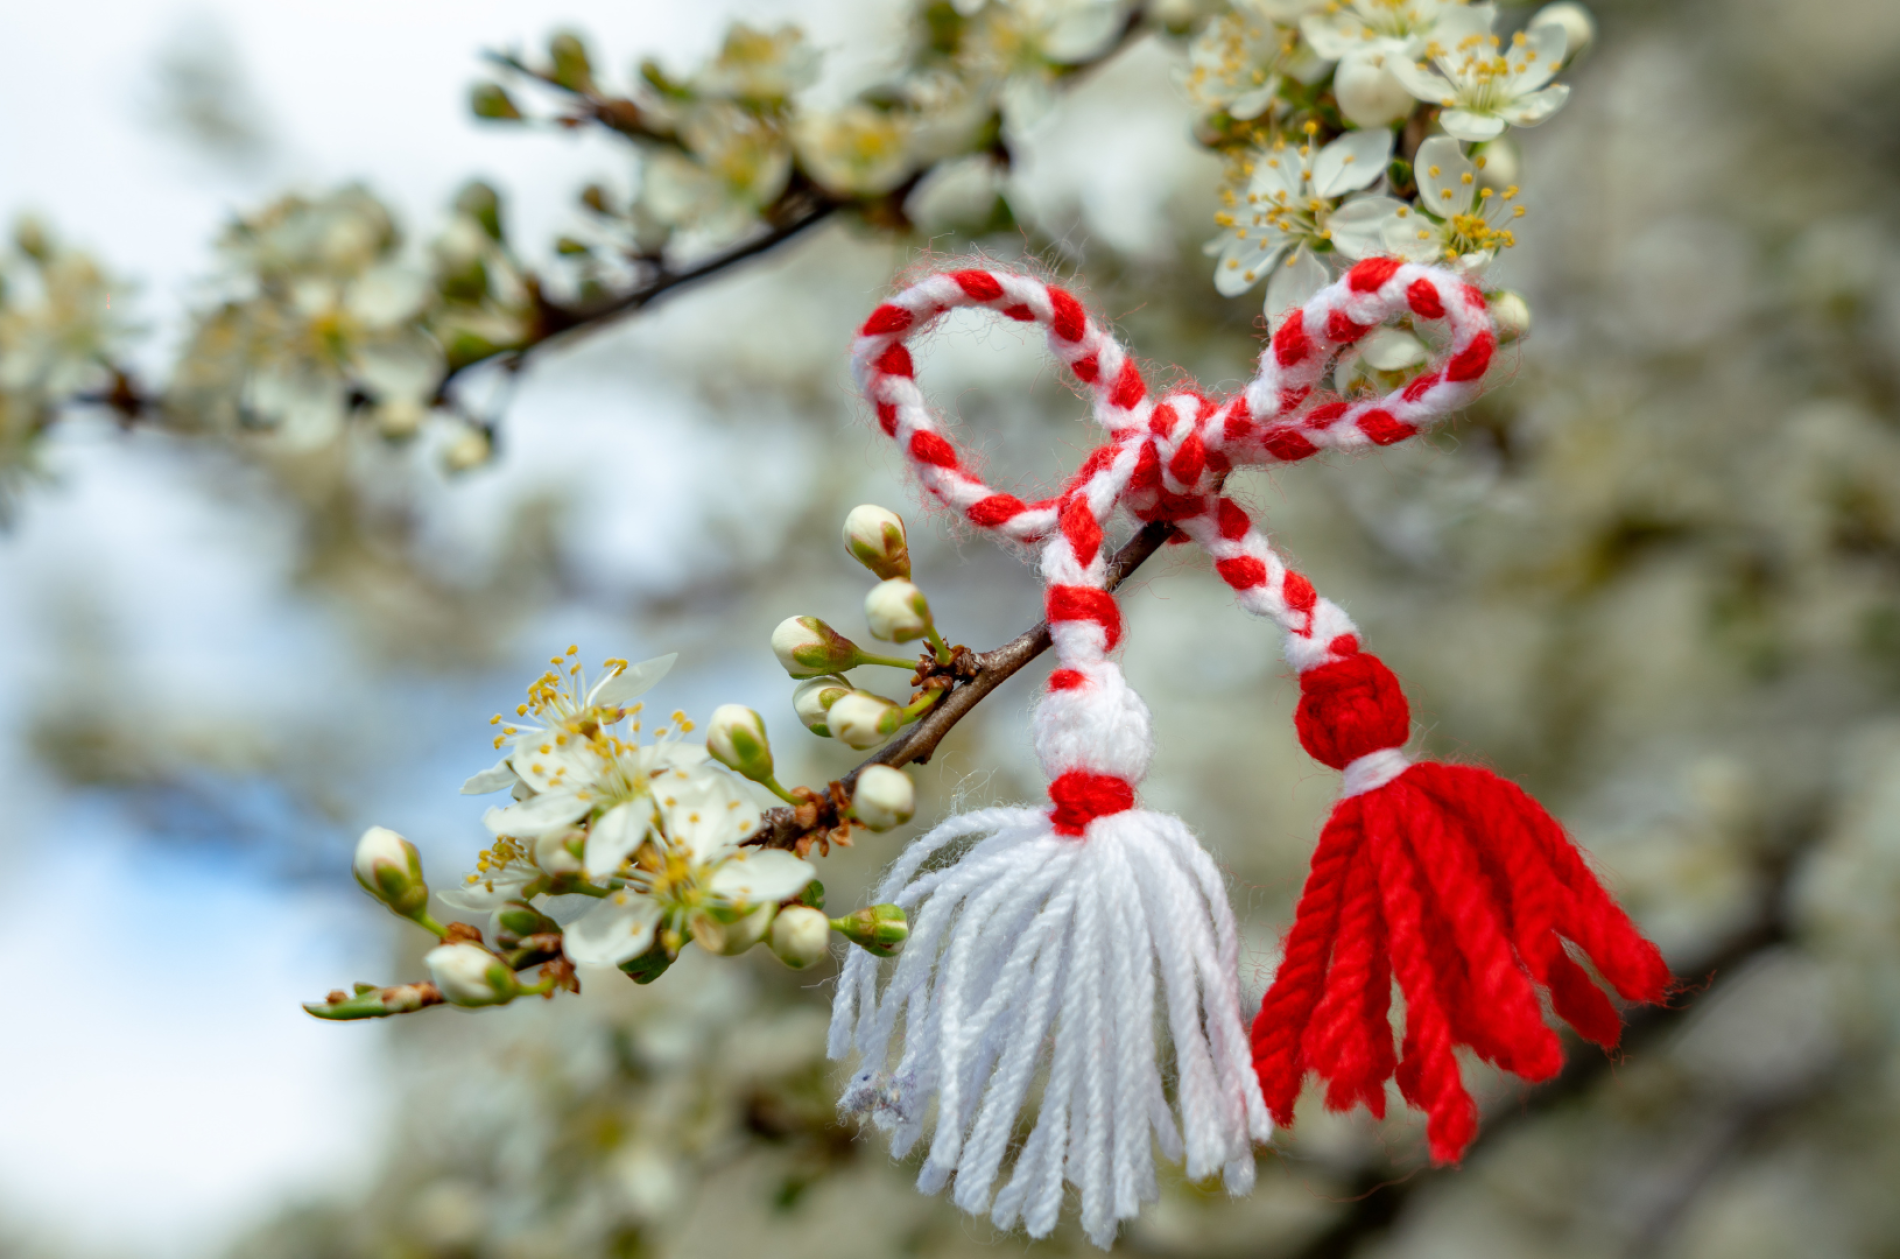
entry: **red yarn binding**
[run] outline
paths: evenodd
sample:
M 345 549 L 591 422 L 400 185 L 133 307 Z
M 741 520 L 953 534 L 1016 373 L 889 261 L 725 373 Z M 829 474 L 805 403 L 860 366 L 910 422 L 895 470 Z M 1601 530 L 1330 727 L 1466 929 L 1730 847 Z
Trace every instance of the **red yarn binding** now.
M 1548 991 L 1554 1011 L 1586 1038 L 1609 1049 L 1620 1038 L 1621 1017 L 1565 947 L 1567 941 L 1625 1001 L 1652 1003 L 1662 999 L 1672 979 L 1660 954 L 1613 902 L 1559 824 L 1521 789 L 1483 769 L 1416 763 L 1380 787 L 1339 800 L 1320 838 L 1278 973 L 1253 1026 L 1254 1065 L 1277 1123 L 1290 1125 L 1297 1096 L 1308 1071 L 1327 1081 L 1327 1108 L 1341 1111 L 1359 1103 L 1383 1117 L 1386 1080 L 1396 1077 L 1403 1098 L 1428 1115 L 1428 1142 L 1434 1162 L 1456 1162 L 1476 1132 L 1477 1110 L 1460 1077 L 1456 1046 L 1531 1081 L 1549 1079 L 1561 1068 L 1561 1047 L 1541 1013 L 1537 988 Z M 1395 677 L 1375 656 L 1356 652 L 1305 672 L 1296 720 L 1301 744 L 1317 759 L 1340 770 L 1366 754 L 1401 746 L 1409 732 L 1409 709 Z M 1387 1011 L 1394 977 L 1406 999 L 1402 1056 L 1394 1056 Z
M 1134 805 L 1134 791 L 1129 783 L 1118 777 L 1071 769 L 1057 777 L 1049 784 L 1048 793 L 1054 805 L 1051 811 L 1052 826 L 1060 835 L 1079 836 L 1084 833 L 1089 822 L 1096 818 L 1130 810 Z

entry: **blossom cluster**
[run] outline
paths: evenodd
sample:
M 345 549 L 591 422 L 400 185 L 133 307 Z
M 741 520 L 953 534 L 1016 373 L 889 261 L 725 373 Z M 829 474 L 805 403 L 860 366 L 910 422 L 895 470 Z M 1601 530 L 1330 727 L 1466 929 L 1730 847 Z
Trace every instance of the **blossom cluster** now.
M 1574 0 L 1560 0 L 1538 11 L 1523 28 L 1505 36 L 1493 4 L 1450 0 L 1236 0 L 1197 37 L 1184 81 L 1203 114 L 1201 136 L 1228 160 L 1217 220 L 1223 232 L 1208 245 L 1217 291 L 1231 298 L 1265 281 L 1267 320 L 1303 303 L 1353 261 L 1379 254 L 1444 265 L 1477 277 L 1515 240 L 1515 221 L 1525 213 L 1516 181 L 1518 160 L 1509 129 L 1536 126 L 1562 107 L 1570 89 L 1551 80 L 1592 40 L 1593 20 Z M 1402 370 L 1425 358 L 1401 332 L 1366 350 L 1388 370 Z M 1493 291 L 1505 331 L 1522 331 L 1529 317 L 1520 299 Z
M 265 434 L 293 451 L 333 444 L 351 419 L 363 419 L 385 438 L 401 441 L 415 436 L 433 414 L 448 359 L 445 346 L 468 355 L 462 339 L 481 326 L 477 314 L 505 275 L 477 216 L 461 205 L 435 249 L 436 275 L 408 259 L 390 211 L 364 188 L 350 187 L 319 197 L 289 195 L 231 224 L 219 242 L 223 267 L 213 286 L 214 303 L 199 318 L 165 396 L 169 418 L 178 428 Z M 485 459 L 487 449 L 469 450 L 471 436 L 457 432 L 445 443 L 451 463 L 465 466 Z M 502 317 L 484 345 L 520 339 L 520 320 Z
M 777 791 L 762 722 L 749 710 L 729 704 L 716 712 L 704 742 L 690 740 L 696 725 L 677 710 L 643 740 L 642 696 L 669 671 L 674 655 L 634 664 L 611 659 L 591 681 L 573 646 L 533 683 L 512 718 L 493 717 L 500 760 L 464 783 L 464 795 L 509 791 L 512 802 L 488 809 L 483 820 L 493 840 L 460 885 L 437 893 L 442 906 L 487 921 L 440 923 L 429 912 L 430 893 L 415 845 L 387 828 L 371 827 L 359 842 L 354 865 L 359 884 L 394 912 L 431 931 L 442 942 L 426 956 L 431 982 L 340 991 L 305 1007 L 322 1018 L 353 1019 L 407 1012 L 441 1002 L 477 1008 L 578 986 L 575 966 L 617 967 L 642 984 L 658 979 L 690 943 L 718 955 L 737 955 L 764 941 L 785 964 L 802 970 L 827 957 L 833 929 L 867 949 L 892 952 L 905 938 L 902 914 L 881 906 L 836 921 L 826 917 L 815 867 L 790 851 L 746 843 L 759 831 L 763 813 L 740 776 L 766 781 Z M 542 975 L 529 985 L 516 973 L 538 965 Z
M 60 242 L 37 222 L 26 218 L 16 225 L 10 249 L 0 252 L 0 521 L 7 519 L 22 482 L 36 472 L 39 439 L 57 415 L 58 406 L 76 394 L 93 390 L 109 401 L 114 383 L 111 367 L 131 330 L 125 315 L 125 302 L 113 309 L 113 281 L 91 257 Z
M 881 955 L 896 951 L 908 934 L 901 909 L 884 904 L 828 919 L 810 849 L 848 842 L 854 826 L 884 832 L 908 821 L 917 807 L 909 778 L 888 765 L 869 763 L 824 793 L 779 784 L 763 719 L 751 709 L 729 703 L 714 711 L 702 741 L 681 710 L 648 731 L 643 696 L 671 670 L 673 654 L 636 664 L 611 658 L 591 680 L 574 647 L 551 661 L 513 713 L 491 718 L 499 761 L 465 781 L 463 794 L 509 793 L 510 803 L 488 809 L 482 819 L 493 840 L 461 884 L 436 895 L 447 909 L 487 921 L 438 923 L 416 847 L 394 831 L 372 826 L 358 843 L 354 873 L 366 892 L 442 941 L 427 957 L 431 982 L 340 991 L 306 1009 L 331 1020 L 380 1017 L 445 1002 L 474 1008 L 578 986 L 575 966 L 616 967 L 643 984 L 658 979 L 690 944 L 716 955 L 738 955 L 761 943 L 795 970 L 813 966 L 828 955 L 831 931 Z M 794 705 L 809 729 L 861 748 L 874 746 L 928 709 L 949 685 L 939 678 L 905 708 L 853 686 L 837 674 L 865 663 L 909 666 L 911 662 L 867 654 L 813 618 L 792 618 L 774 636 L 773 646 L 795 677 L 817 678 L 800 689 Z M 932 648 L 916 667 L 951 667 L 969 655 L 943 644 L 922 593 L 909 580 L 908 535 L 896 514 L 867 504 L 849 514 L 843 535 L 847 551 L 883 579 L 866 601 L 874 635 L 892 641 L 928 640 Z M 758 784 L 786 803 L 795 838 L 785 847 L 763 844 L 766 816 L 746 783 Z M 539 966 L 540 978 L 524 984 L 516 973 Z

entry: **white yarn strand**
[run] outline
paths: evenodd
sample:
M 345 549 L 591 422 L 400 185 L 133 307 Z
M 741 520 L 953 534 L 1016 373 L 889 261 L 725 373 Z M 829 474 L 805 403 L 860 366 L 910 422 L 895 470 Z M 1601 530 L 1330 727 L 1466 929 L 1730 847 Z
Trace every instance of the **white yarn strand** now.
M 1251 1072 L 1237 1003 L 1237 939 L 1215 866 L 1176 819 L 1133 810 L 1097 818 L 1080 838 L 1059 835 L 1041 810 L 993 810 L 953 820 L 924 837 L 894 867 L 877 894 L 911 913 L 911 938 L 880 993 L 874 959 L 863 953 L 847 962 L 834 1015 L 834 1055 L 856 1049 L 864 1059 L 840 1106 L 869 1115 L 891 1134 L 899 1157 L 919 1136 L 934 1096 L 935 1128 L 918 1184 L 932 1193 L 954 1180 L 953 1201 L 1007 1229 L 1020 1220 L 1033 1238 L 1048 1235 L 1060 1215 L 1066 1182 L 1077 1188 L 1084 1231 L 1099 1247 L 1112 1244 L 1120 1223 L 1158 1195 L 1154 1143 L 1198 1179 L 1224 1171 L 1228 1190 L 1241 1193 L 1252 1181 L 1251 1141 L 1270 1131 Z M 990 1197 L 1037 1069 L 1049 1063 L 1037 1118 L 1003 1188 Z M 1175 1108 L 1168 1103 L 1154 1036 L 1157 1001 L 1164 1000 L 1177 1080 Z M 996 827 L 948 867 L 924 870 L 925 863 L 974 832 L 978 821 Z

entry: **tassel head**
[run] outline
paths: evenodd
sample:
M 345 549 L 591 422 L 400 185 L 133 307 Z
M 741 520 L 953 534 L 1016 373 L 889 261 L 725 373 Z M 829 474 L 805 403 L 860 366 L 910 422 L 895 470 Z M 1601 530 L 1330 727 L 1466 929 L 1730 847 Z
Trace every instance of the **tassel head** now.
M 1300 675 L 1301 695 L 1295 718 L 1300 743 L 1310 756 L 1334 769 L 1343 770 L 1363 756 L 1403 746 L 1410 734 L 1410 709 L 1396 676 L 1374 655 L 1356 651 L 1337 660 L 1307 670 Z

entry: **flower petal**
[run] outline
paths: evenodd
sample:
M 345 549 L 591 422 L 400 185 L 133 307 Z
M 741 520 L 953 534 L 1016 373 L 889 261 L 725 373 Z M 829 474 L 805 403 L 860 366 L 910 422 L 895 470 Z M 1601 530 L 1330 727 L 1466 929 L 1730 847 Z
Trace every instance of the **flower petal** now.
M 1303 305 L 1329 282 L 1330 276 L 1325 266 L 1303 245 L 1286 264 L 1276 267 L 1268 283 L 1264 311 L 1269 324 L 1273 325 L 1286 310 Z
M 1292 239 L 1276 228 L 1267 228 L 1250 234 L 1245 240 L 1233 236 L 1216 265 L 1214 283 L 1218 293 L 1228 297 L 1238 296 L 1256 284 L 1290 243 Z
M 1398 222 L 1404 204 L 1393 198 L 1378 195 L 1359 196 L 1341 205 L 1327 221 L 1334 247 L 1344 256 L 1355 260 L 1385 252 L 1392 225 Z
M 1383 175 L 1393 147 L 1393 133 L 1384 127 L 1349 131 L 1321 149 L 1314 161 L 1313 184 L 1316 195 L 1327 198 L 1337 197 L 1346 192 L 1367 187 Z
M 1255 151 L 1254 169 L 1248 185 L 1249 205 L 1255 204 L 1251 198 L 1258 197 L 1260 203 L 1283 204 L 1303 200 L 1306 195 L 1304 190 L 1306 162 L 1294 148 L 1278 147 Z
M 1384 371 L 1396 371 L 1422 363 L 1429 357 L 1428 350 L 1416 336 L 1402 329 L 1388 326 L 1375 328 L 1359 346 L 1367 366 Z
M 1319 56 L 1328 60 L 1339 60 L 1357 48 L 1360 41 L 1353 37 L 1360 25 L 1356 19 L 1346 14 L 1327 13 L 1308 15 L 1300 20 L 1300 30 L 1307 43 Z
M 518 780 L 507 759 L 505 758 L 494 766 L 475 775 L 466 780 L 461 789 L 462 795 L 477 795 L 486 794 L 512 786 Z
M 738 904 L 763 904 L 783 901 L 802 892 L 817 875 L 816 869 L 808 862 L 780 849 L 753 849 L 737 853 L 721 864 L 710 880 L 710 891 Z
M 1516 126 L 1525 127 L 1534 126 L 1550 118 L 1566 101 L 1570 92 L 1569 86 L 1560 84 L 1548 87 L 1520 98 L 1502 107 L 1499 112 L 1504 121 Z
M 1496 8 L 1489 3 L 1483 4 L 1445 6 L 1431 32 L 1431 39 L 1449 53 L 1456 54 L 1458 45 L 1464 40 L 1473 36 L 1485 38 L 1491 34 L 1496 16 Z
M 637 849 L 646 836 L 655 812 L 654 802 L 650 796 L 642 795 L 606 811 L 589 829 L 584 849 L 583 870 L 590 879 L 608 876 L 618 870 L 625 859 Z
M 636 765 L 639 772 L 655 777 L 670 772 L 691 772 L 705 765 L 710 758 L 703 744 L 669 741 L 641 747 L 636 755 Z
M 1517 96 L 1526 94 L 1547 84 L 1561 67 L 1566 49 L 1567 35 L 1562 24 L 1553 21 L 1534 25 L 1527 30 L 1525 49 L 1512 49 L 1511 54 L 1524 68 L 1512 75 L 1510 95 Z
M 505 808 L 490 808 L 483 816 L 484 824 L 495 834 L 530 838 L 565 828 L 588 812 L 593 806 L 593 801 L 584 797 L 584 793 L 563 791 L 541 794 Z
M 604 679 L 593 687 L 586 700 L 591 705 L 623 705 L 643 694 L 664 677 L 677 660 L 677 653 L 670 653 L 660 657 L 634 664 L 615 675 Z
M 1458 141 L 1450 136 L 1435 136 L 1420 144 L 1414 163 L 1414 170 L 1419 189 L 1419 204 L 1442 220 L 1469 210 L 1475 185 L 1476 167 L 1464 154 Z
M 1280 76 L 1270 76 L 1266 85 L 1237 96 L 1229 103 L 1227 111 L 1232 118 L 1241 121 L 1250 121 L 1265 111 L 1275 98 L 1280 85 Z
M 667 839 L 673 848 L 689 853 L 695 860 L 708 861 L 733 850 L 756 828 L 761 818 L 758 806 L 740 795 L 729 779 L 719 774 L 704 772 L 693 775 L 668 777 L 654 784 L 655 795 L 659 796 Z
M 1448 80 L 1417 63 L 1404 58 L 1393 57 L 1387 59 L 1386 67 L 1403 86 L 1417 98 L 1431 104 L 1439 104 L 1455 97 L 1454 89 Z
M 1442 127 L 1449 135 L 1459 139 L 1476 142 L 1490 140 L 1503 133 L 1506 124 L 1503 118 L 1492 114 L 1479 114 L 1460 108 L 1448 108 L 1441 113 L 1439 120 Z
M 501 871 L 471 883 L 438 891 L 438 897 L 444 905 L 456 910 L 469 913 L 488 913 L 511 900 L 519 899 L 520 893 L 534 877 L 535 872 L 522 867 L 509 866 Z
M 565 929 L 563 936 L 563 951 L 571 962 L 589 965 L 616 966 L 647 951 L 652 945 L 657 927 L 663 915 L 660 906 L 649 897 L 623 889 L 606 899 Z
M 1436 261 L 1443 250 L 1443 232 L 1437 223 L 1415 210 L 1403 210 L 1389 225 L 1386 241 L 1388 251 L 1409 261 L 1427 263 Z
M 1121 29 L 1125 21 L 1120 4 L 1097 0 L 1077 6 L 1073 4 L 1044 30 L 1041 41 L 1041 51 L 1050 61 L 1066 64 L 1079 63 L 1098 53 Z
M 602 758 L 587 748 L 565 748 L 551 742 L 556 736 L 541 732 L 530 732 L 517 739 L 508 761 L 521 780 L 537 793 L 576 791 L 593 782 L 603 767 Z

